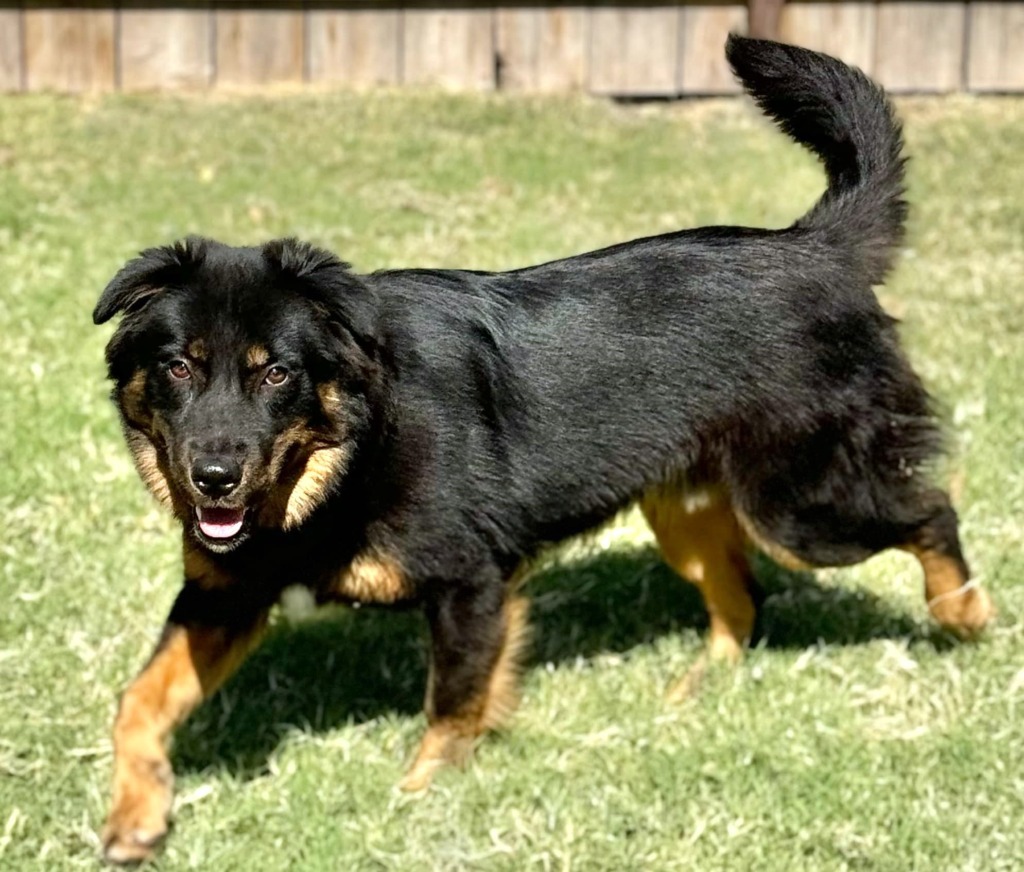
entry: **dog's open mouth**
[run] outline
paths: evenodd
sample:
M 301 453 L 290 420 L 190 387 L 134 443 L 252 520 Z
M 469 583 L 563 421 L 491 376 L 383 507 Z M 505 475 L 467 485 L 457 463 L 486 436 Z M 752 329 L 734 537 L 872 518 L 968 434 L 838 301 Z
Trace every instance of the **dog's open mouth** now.
M 246 510 L 242 508 L 212 508 L 196 507 L 196 515 L 199 529 L 203 535 L 212 540 L 223 542 L 233 539 L 242 531 L 244 525 Z

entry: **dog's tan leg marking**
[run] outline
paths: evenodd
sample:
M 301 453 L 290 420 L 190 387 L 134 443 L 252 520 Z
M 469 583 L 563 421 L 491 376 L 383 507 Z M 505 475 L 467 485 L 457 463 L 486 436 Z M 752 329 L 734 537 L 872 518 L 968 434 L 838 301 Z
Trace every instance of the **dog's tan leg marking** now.
M 261 616 L 257 625 L 243 632 L 214 627 L 168 625 L 151 659 L 123 695 L 113 730 L 114 758 L 113 801 L 102 835 L 105 860 L 115 863 L 137 863 L 147 858 L 165 834 L 172 798 L 173 776 L 165 745 L 172 730 L 186 718 L 203 699 L 211 695 L 237 667 L 260 636 L 266 616 Z
M 737 664 L 752 633 L 757 610 L 750 593 L 751 573 L 744 551 L 744 536 L 727 498 L 720 492 L 709 492 L 700 499 L 687 498 L 678 493 L 664 492 L 644 498 L 641 508 L 656 538 L 664 559 L 680 575 L 697 586 L 703 596 L 710 618 L 709 640 L 706 652 L 684 678 L 669 690 L 670 699 L 683 699 L 694 691 L 709 661 Z
M 476 740 L 486 732 L 501 726 L 514 713 L 520 701 L 519 680 L 522 660 L 529 643 L 528 600 L 520 596 L 510 596 L 504 607 L 504 623 L 502 640 L 483 690 L 469 699 L 454 713 L 438 716 L 435 703 L 436 678 L 433 663 L 428 678 L 425 708 L 429 724 L 414 761 L 398 786 L 404 791 L 419 791 L 428 787 L 437 771 L 447 765 L 464 765 L 472 753 Z
M 338 573 L 323 595 L 325 599 L 336 598 L 361 602 L 391 604 L 413 596 L 414 590 L 399 562 L 390 556 L 373 549 L 360 554 L 344 569 Z
M 902 549 L 913 554 L 919 561 L 924 572 L 925 598 L 932 616 L 944 628 L 964 639 L 978 634 L 995 617 L 995 608 L 987 592 L 969 579 L 966 568 L 959 560 L 936 549 L 910 543 Z

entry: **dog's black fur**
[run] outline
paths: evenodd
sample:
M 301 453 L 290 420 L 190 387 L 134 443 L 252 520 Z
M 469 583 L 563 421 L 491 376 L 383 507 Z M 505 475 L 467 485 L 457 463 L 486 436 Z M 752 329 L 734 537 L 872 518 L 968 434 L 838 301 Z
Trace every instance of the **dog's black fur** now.
M 831 58 L 789 46 L 732 37 L 727 56 L 749 92 L 789 135 L 821 157 L 828 175 L 828 190 L 808 214 L 783 231 L 713 226 L 648 238 L 542 265 L 503 273 L 412 269 L 357 275 L 331 254 L 289 239 L 240 249 L 200 238 L 145 252 L 118 273 L 95 308 L 97 324 L 125 312 L 108 349 L 109 370 L 129 440 L 147 480 L 184 523 L 187 579 L 170 624 L 245 628 L 276 601 L 284 585 L 304 583 L 320 597 L 422 604 L 434 631 L 431 719 L 454 716 L 488 679 L 501 646 L 508 581 L 541 546 L 590 529 L 653 491 L 718 488 L 763 540 L 813 566 L 851 564 L 887 548 L 924 540 L 962 565 L 952 508 L 922 472 L 940 446 L 928 395 L 901 351 L 894 325 L 871 291 L 892 266 L 905 221 L 900 129 L 884 96 L 866 77 Z M 235 468 L 242 476 L 228 494 L 202 494 L 193 479 L 198 456 Z M 225 540 L 204 535 L 195 507 L 246 509 L 243 529 Z M 339 588 L 337 579 L 371 554 L 373 576 Z M 286 508 L 291 488 L 309 491 L 299 511 Z M 309 484 L 311 455 L 329 458 Z

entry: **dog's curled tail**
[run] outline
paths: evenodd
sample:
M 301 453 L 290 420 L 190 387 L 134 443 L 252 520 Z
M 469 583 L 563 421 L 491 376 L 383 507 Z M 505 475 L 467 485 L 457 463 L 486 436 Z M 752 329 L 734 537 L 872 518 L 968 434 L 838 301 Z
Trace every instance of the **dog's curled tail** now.
M 735 73 L 758 104 L 790 136 L 816 153 L 824 163 L 828 178 L 828 190 L 808 214 L 798 221 L 795 226 L 825 230 L 841 247 L 854 246 L 872 284 L 881 282 L 893 263 L 895 253 L 903 239 L 907 205 L 903 198 L 904 157 L 901 129 L 884 91 L 864 74 L 834 58 L 802 48 L 734 35 L 727 40 L 726 55 Z

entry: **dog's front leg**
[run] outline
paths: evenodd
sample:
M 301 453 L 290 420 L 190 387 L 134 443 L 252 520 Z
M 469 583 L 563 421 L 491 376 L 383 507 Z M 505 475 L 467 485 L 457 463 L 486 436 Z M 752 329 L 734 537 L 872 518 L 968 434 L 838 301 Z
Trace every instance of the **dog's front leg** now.
M 517 707 L 519 699 L 518 681 L 520 662 L 527 640 L 527 599 L 508 594 L 503 585 L 481 588 L 458 586 L 442 589 L 436 599 L 428 600 L 427 613 L 432 635 L 431 660 L 425 707 L 429 726 L 411 768 L 399 784 L 403 790 L 414 791 L 426 788 L 439 768 L 451 764 L 461 765 L 467 760 L 478 737 L 501 724 Z
M 266 618 L 265 609 L 245 616 L 245 609 L 234 612 L 230 621 L 207 624 L 202 601 L 208 598 L 223 600 L 223 592 L 204 592 L 187 583 L 178 599 L 149 662 L 123 694 L 113 730 L 114 759 L 113 802 L 102 835 L 104 858 L 112 863 L 133 863 L 146 859 L 165 834 L 171 805 L 173 776 L 165 745 L 171 732 L 236 669 L 261 634 Z M 226 618 L 222 602 L 213 611 L 217 618 Z

